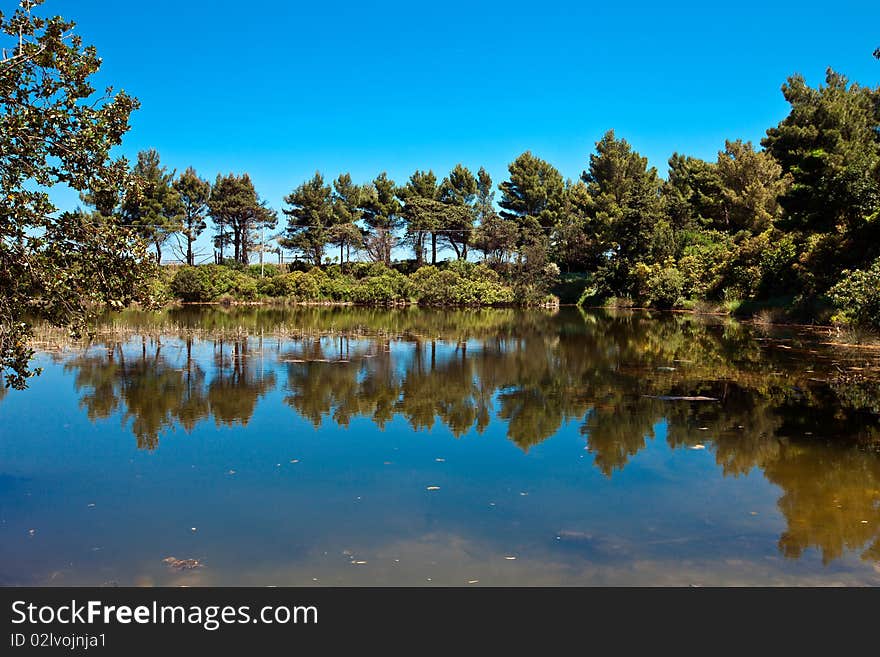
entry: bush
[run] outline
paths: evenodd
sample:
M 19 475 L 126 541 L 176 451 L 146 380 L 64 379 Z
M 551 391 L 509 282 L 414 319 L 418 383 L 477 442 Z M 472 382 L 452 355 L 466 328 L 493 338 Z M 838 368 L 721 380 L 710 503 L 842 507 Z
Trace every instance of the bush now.
M 678 265 L 680 271 L 685 273 L 685 287 L 682 293 L 696 298 L 717 297 L 724 282 L 723 278 L 724 270 L 733 250 L 733 245 L 730 237 L 718 231 L 705 231 L 691 235 L 692 243 L 688 244 L 684 249 Z
M 868 326 L 880 327 L 880 259 L 874 261 L 870 268 L 866 270 L 844 270 L 838 283 L 831 288 L 829 293 L 832 303 L 837 311 L 833 317 L 833 321 L 844 323 L 851 323 Z
M 227 293 L 232 295 L 234 299 L 248 300 L 252 300 L 256 299 L 258 291 L 257 280 L 243 272 L 231 272 Z
M 208 302 L 214 300 L 230 291 L 234 285 L 234 277 L 245 275 L 220 265 L 203 265 L 194 267 L 188 266 L 183 267 L 178 270 L 171 282 L 170 288 L 175 297 L 187 302 Z
M 176 297 L 186 302 L 201 301 L 205 301 L 209 300 L 210 288 L 207 278 L 200 268 L 187 266 L 179 269 L 173 278 L 170 286 L 172 294 Z
M 509 304 L 514 301 L 513 289 L 502 283 L 497 272 L 484 265 L 457 261 L 442 270 L 434 266 L 423 266 L 410 277 L 412 293 L 418 302 L 423 305 L 445 306 L 454 305 L 490 305 Z
M 258 279 L 269 278 L 279 275 L 280 273 L 279 267 L 273 264 L 268 264 L 264 263 L 262 266 L 258 264 L 249 266 L 246 271 L 251 276 Z
M 671 308 L 680 302 L 685 283 L 685 277 L 676 267 L 664 267 L 648 279 L 648 286 L 650 295 L 651 303 L 659 308 Z
M 312 301 L 321 299 L 321 292 L 320 287 L 314 276 L 310 273 L 296 271 L 291 273 L 282 275 L 276 278 L 276 296 L 290 298 L 300 301 Z
M 409 300 L 412 291 L 412 287 L 408 278 L 404 275 L 386 268 L 384 274 L 377 276 L 369 276 L 358 281 L 351 289 L 351 299 L 354 303 L 363 304 L 389 304 Z
M 369 263 L 363 262 L 358 262 L 356 263 L 351 263 L 351 274 L 358 279 L 381 276 L 387 274 L 392 273 L 392 270 L 387 267 L 383 263 L 373 262 Z
M 651 305 L 658 308 L 668 309 L 680 303 L 686 282 L 685 276 L 674 265 L 674 260 L 670 259 L 664 264 L 655 263 L 651 265 L 643 263 L 637 263 L 634 270 L 639 298 Z

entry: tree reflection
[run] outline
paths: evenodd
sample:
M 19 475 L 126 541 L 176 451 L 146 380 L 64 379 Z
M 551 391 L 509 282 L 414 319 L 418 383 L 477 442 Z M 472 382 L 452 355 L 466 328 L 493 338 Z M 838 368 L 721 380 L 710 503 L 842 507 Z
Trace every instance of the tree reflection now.
M 160 341 L 143 339 L 138 346 L 118 343 L 87 351 L 67 361 L 64 369 L 74 372 L 74 384 L 81 397 L 80 403 L 91 420 L 107 418 L 121 410 L 124 423 L 130 422 L 139 448 L 154 449 L 158 446 L 160 435 L 179 426 L 189 433 L 203 420 L 213 415 L 218 424 L 246 424 L 252 415 L 259 398 L 275 385 L 274 373 L 257 372 L 256 365 L 246 361 L 244 357 L 249 351 L 245 340 L 229 345 L 218 343 L 213 377 L 207 386 L 205 369 L 193 356 L 193 338 L 187 338 L 182 345 L 166 346 Z M 224 356 L 224 348 L 228 348 L 230 357 Z
M 783 491 L 778 505 L 789 526 L 779 541 L 781 553 L 796 559 L 811 547 L 820 550 L 826 563 L 849 551 L 860 551 L 865 559 L 880 559 L 880 392 L 877 356 L 820 347 L 815 336 L 793 332 L 761 335 L 736 322 L 632 313 L 527 313 L 511 310 L 477 312 L 315 308 L 310 309 L 182 311 L 138 332 L 154 336 L 108 341 L 67 360 L 84 409 L 92 421 L 118 414 L 129 423 L 140 447 L 155 449 L 162 434 L 179 426 L 188 432 L 212 416 L 217 426 L 247 425 L 261 400 L 281 382 L 286 406 L 317 428 L 327 421 L 347 427 L 354 418 L 367 418 L 380 429 L 399 416 L 416 432 L 440 425 L 457 437 L 485 431 L 493 422 L 504 427 L 508 439 L 527 451 L 571 425 L 578 427 L 596 467 L 609 478 L 639 456 L 662 425 L 670 448 L 708 447 L 725 476 L 743 476 L 757 469 Z

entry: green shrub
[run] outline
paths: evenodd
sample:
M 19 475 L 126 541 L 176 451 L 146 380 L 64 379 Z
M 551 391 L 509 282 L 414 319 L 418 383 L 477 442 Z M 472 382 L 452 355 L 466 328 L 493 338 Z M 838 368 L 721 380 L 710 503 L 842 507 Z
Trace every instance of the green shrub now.
M 194 267 L 187 266 L 179 269 L 174 276 L 170 285 L 171 291 L 175 297 L 187 302 L 207 302 L 215 300 L 220 296 L 229 292 L 232 287 L 234 275 L 243 275 L 224 266 L 218 265 L 202 265 Z
M 686 280 L 685 276 L 675 267 L 673 259 L 668 259 L 665 264 L 655 263 L 650 265 L 643 263 L 637 263 L 633 271 L 637 282 L 637 291 L 640 299 L 650 305 L 666 309 L 671 308 L 680 302 L 685 288 Z
M 277 277 L 276 284 L 277 296 L 291 298 L 298 301 L 312 301 L 321 299 L 321 292 L 320 287 L 314 276 L 310 273 L 297 271 Z
M 323 298 L 339 302 L 347 302 L 352 300 L 352 292 L 357 283 L 357 281 L 351 277 L 341 275 L 337 277 L 326 277 L 319 282 L 319 289 Z
M 410 280 L 415 298 L 420 304 L 429 305 L 448 305 L 453 303 L 454 289 L 462 279 L 454 270 L 441 270 L 434 266 L 424 266 L 411 275 Z
M 413 288 L 408 278 L 404 275 L 386 268 L 383 275 L 367 277 L 357 281 L 351 290 L 351 301 L 360 304 L 388 304 L 409 300 Z
M 227 293 L 232 295 L 234 299 L 245 300 L 252 300 L 256 299 L 258 291 L 257 280 L 247 274 L 242 272 L 235 271 L 231 273 Z
M 648 286 L 651 303 L 657 307 L 662 308 L 671 308 L 679 303 L 685 283 L 685 277 L 676 267 L 664 267 L 648 279 Z
M 387 274 L 392 273 L 392 270 L 385 266 L 383 263 L 373 262 L 368 263 L 364 262 L 359 262 L 355 263 L 351 263 L 351 272 L 354 277 L 358 279 L 380 276 Z
M 270 278 L 280 274 L 280 270 L 277 265 L 264 263 L 262 266 L 258 264 L 252 265 L 249 266 L 246 271 L 252 277 L 261 279 L 264 278 Z
M 498 274 L 487 266 L 461 261 L 455 261 L 446 268 L 441 270 L 434 266 L 424 266 L 410 276 L 413 297 L 422 305 L 446 306 L 455 305 L 492 305 L 509 304 L 514 301 L 514 293 L 512 288 L 502 283 Z
M 868 326 L 880 327 L 880 258 L 866 270 L 844 270 L 839 281 L 829 290 L 829 296 L 837 312 L 832 319 L 837 322 L 858 324 Z

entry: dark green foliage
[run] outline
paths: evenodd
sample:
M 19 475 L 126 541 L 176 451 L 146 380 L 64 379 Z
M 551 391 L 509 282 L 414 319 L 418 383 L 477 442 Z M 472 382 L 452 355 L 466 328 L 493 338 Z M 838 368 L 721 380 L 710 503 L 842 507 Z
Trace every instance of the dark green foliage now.
M 457 259 L 464 261 L 467 257 L 469 247 L 473 239 L 473 230 L 476 219 L 481 210 L 480 200 L 478 194 L 480 188 L 477 180 L 468 168 L 458 163 L 447 177 L 440 183 L 439 198 L 448 207 L 440 235 L 454 251 Z
M 360 205 L 358 209 L 364 222 L 371 232 L 365 240 L 364 247 L 368 255 L 373 261 L 383 263 L 387 266 L 391 264 L 391 254 L 396 241 L 393 232 L 401 226 L 401 207 L 398 197 L 398 190 L 394 182 L 383 172 L 370 185 L 365 187 L 360 198 Z
M 280 243 L 283 247 L 298 251 L 315 265 L 320 266 L 323 262 L 324 249 L 330 238 L 328 232 L 334 223 L 335 215 L 331 186 L 326 184 L 320 172 L 316 172 L 313 178 L 297 187 L 284 201 L 291 207 L 281 210 L 289 218 L 284 240 Z
M 210 215 L 217 229 L 214 240 L 219 263 L 224 260 L 225 249 L 231 245 L 233 250 L 232 257 L 235 262 L 248 265 L 250 254 L 258 239 L 258 232 L 267 228 L 273 228 L 277 222 L 276 213 L 267 207 L 266 203 L 260 199 L 248 174 L 239 176 L 231 173 L 225 176 L 218 175 L 212 188 L 208 206 Z
M 534 217 L 543 228 L 548 229 L 557 224 L 564 202 L 564 181 L 558 170 L 550 164 L 527 151 L 518 157 L 509 167 L 510 178 L 499 185 L 501 196 L 499 204 L 502 209 L 501 216 L 506 219 L 517 220 L 527 217 Z
M 198 237 L 207 227 L 206 221 L 211 190 L 211 186 L 209 182 L 200 178 L 191 166 L 173 182 L 173 189 L 177 193 L 182 213 L 182 220 L 180 230 L 186 242 L 185 258 L 186 264 L 191 266 L 195 264 L 195 255 L 193 249 L 193 244 Z
M 153 244 L 156 250 L 157 263 L 161 264 L 162 256 L 162 246 L 170 235 L 181 230 L 184 217 L 184 208 L 178 193 L 172 185 L 174 174 L 161 165 L 158 153 L 154 148 L 138 153 L 138 159 L 132 171 L 132 185 L 125 194 L 121 208 L 121 219 L 123 224 L 132 227 L 142 236 Z
M 663 217 L 660 193 L 661 183 L 655 169 L 647 167 L 647 159 L 635 152 L 625 140 L 616 138 L 613 131 L 608 131 L 596 145 L 596 153 L 590 156 L 590 166 L 581 176 L 591 200 L 588 212 L 589 220 L 602 240 L 607 261 L 599 267 L 601 275 L 597 278 L 609 295 L 624 296 L 632 294 L 635 281 L 632 270 L 636 263 L 650 257 L 654 227 Z
M 880 118 L 880 90 L 850 84 L 847 78 L 829 69 L 826 75 L 825 85 L 815 89 L 809 87 L 801 76 L 792 76 L 781 89 L 791 108 L 789 115 L 777 126 L 768 130 L 763 145 L 793 179 L 791 190 L 780 199 L 787 214 L 786 224 L 797 228 L 827 232 L 838 228 L 857 228 L 877 212 L 879 179 L 876 171 L 880 158 L 880 134 L 877 129 Z
M 238 270 L 220 265 L 204 265 L 194 267 L 186 266 L 179 269 L 171 280 L 170 289 L 173 295 L 185 302 L 210 302 L 215 301 L 226 295 L 243 300 L 251 300 L 257 297 L 257 284 L 254 278 Z

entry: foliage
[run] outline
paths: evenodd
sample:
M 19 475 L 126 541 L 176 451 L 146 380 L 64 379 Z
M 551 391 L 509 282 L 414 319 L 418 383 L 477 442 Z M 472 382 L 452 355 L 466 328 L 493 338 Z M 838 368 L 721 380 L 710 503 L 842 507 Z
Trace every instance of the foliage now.
M 450 305 L 469 306 L 488 306 L 514 303 L 514 294 L 512 289 L 504 284 L 497 273 L 485 265 L 475 265 L 462 261 L 458 261 L 448 268 L 441 270 L 432 266 L 423 267 L 412 275 L 411 280 L 414 291 L 414 295 L 420 304 L 432 306 L 446 306 Z
M 289 219 L 282 246 L 299 251 L 316 266 L 322 265 L 325 246 L 330 238 L 328 233 L 336 217 L 332 195 L 332 186 L 325 184 L 321 172 L 316 172 L 313 178 L 299 186 L 283 200 L 291 207 L 281 210 Z
M 274 228 L 277 222 L 277 215 L 260 199 L 248 174 L 236 175 L 231 173 L 225 176 L 218 174 L 212 189 L 208 203 L 209 213 L 215 223 L 217 230 L 214 240 L 218 253 L 218 261 L 223 262 L 225 248 L 231 245 L 233 249 L 233 261 L 248 265 L 250 253 L 257 240 L 256 231 L 267 228 Z
M 101 206 L 114 208 L 122 190 L 128 189 L 127 162 L 111 160 L 109 153 L 128 129 L 129 114 L 139 105 L 134 98 L 110 88 L 100 96 L 89 81 L 102 65 L 94 47 L 84 45 L 73 24 L 58 16 L 46 19 L 32 13 L 42 2 L 31 0 L 9 16 L 0 11 L 0 39 L 4 45 L 0 69 L 0 370 L 8 386 L 25 388 L 27 378 L 36 373 L 29 365 L 32 352 L 28 346 L 32 320 L 41 318 L 79 333 L 92 313 L 105 305 L 118 308 L 135 301 L 152 302 L 148 283 L 154 272 L 146 257 L 145 245 L 131 229 L 121 226 L 111 214 L 59 213 L 50 200 L 48 189 L 56 185 L 113 200 Z
M 681 301 L 686 282 L 684 274 L 675 267 L 674 262 L 670 260 L 664 264 L 656 263 L 649 265 L 638 263 L 635 268 L 635 276 L 639 298 L 659 308 L 666 309 L 676 306 Z
M 211 190 L 211 186 L 209 182 L 200 178 L 193 167 L 189 167 L 172 184 L 174 190 L 178 196 L 181 207 L 182 217 L 180 231 L 186 241 L 185 260 L 186 264 L 191 266 L 195 264 L 195 257 L 193 245 L 197 238 L 207 227 L 206 221 Z
M 829 295 L 837 312 L 833 319 L 845 323 L 856 323 L 880 326 L 880 259 L 877 259 L 867 270 L 843 271 L 839 282 L 831 288 Z
M 120 211 L 122 224 L 132 227 L 144 238 L 152 242 L 156 250 L 157 263 L 162 264 L 162 245 L 171 235 L 181 230 L 184 217 L 184 209 L 179 195 L 172 185 L 174 174 L 161 165 L 158 153 L 154 148 L 138 153 L 138 159 L 132 171 L 133 184 L 125 193 Z

